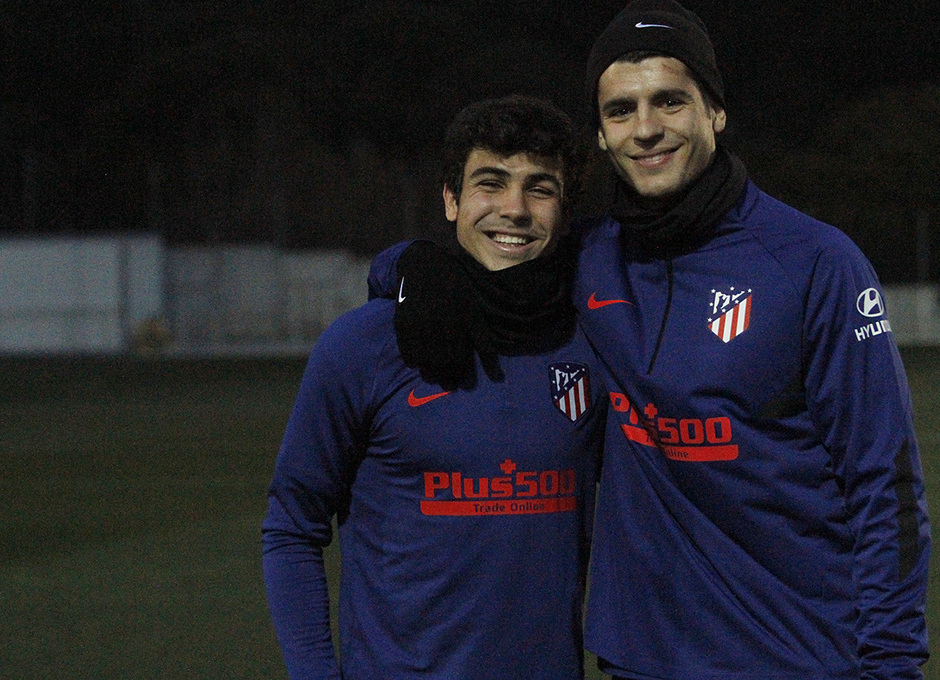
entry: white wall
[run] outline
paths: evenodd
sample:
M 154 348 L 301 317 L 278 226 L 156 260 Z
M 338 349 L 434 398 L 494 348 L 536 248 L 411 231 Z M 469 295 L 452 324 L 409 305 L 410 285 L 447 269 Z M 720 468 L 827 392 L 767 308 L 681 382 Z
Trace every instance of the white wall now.
M 110 354 L 153 349 L 180 354 L 306 354 L 324 328 L 342 313 L 366 301 L 369 258 L 357 258 L 343 251 L 283 251 L 271 246 L 237 246 L 166 249 L 158 236 L 146 235 L 91 238 L 12 238 L 0 240 L 0 353 L 89 353 Z M 889 286 L 885 290 L 886 305 L 894 336 L 900 345 L 940 345 L 940 285 Z M 150 345 L 140 341 L 140 329 L 158 330 Z
M 885 288 L 885 303 L 892 330 L 898 343 L 905 345 L 940 345 L 940 285 L 917 284 L 889 286 Z
M 287 252 L 270 246 L 227 246 L 176 249 L 170 252 L 167 274 L 168 320 L 174 336 L 174 351 L 188 353 L 306 354 L 322 331 L 342 313 L 364 303 L 368 297 L 366 280 L 370 260 L 356 257 L 342 251 Z
M 162 249 L 158 239 L 151 235 L 93 238 L 13 238 L 0 241 L 0 351 L 36 353 L 58 352 L 107 353 L 120 352 L 125 348 L 128 327 L 143 318 L 161 313 L 162 293 L 160 289 Z

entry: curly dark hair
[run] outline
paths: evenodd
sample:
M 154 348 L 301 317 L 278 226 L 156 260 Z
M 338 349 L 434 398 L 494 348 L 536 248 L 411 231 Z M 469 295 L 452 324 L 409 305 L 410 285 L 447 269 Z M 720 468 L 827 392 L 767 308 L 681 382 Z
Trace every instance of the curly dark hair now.
M 445 136 L 442 172 L 442 182 L 459 199 L 466 162 L 472 150 L 481 149 L 508 157 L 522 152 L 561 161 L 564 183 L 563 204 L 568 209 L 581 194 L 586 155 L 570 117 L 550 102 L 530 96 L 511 95 L 503 98 L 484 100 L 471 104 L 459 112 L 450 125 Z

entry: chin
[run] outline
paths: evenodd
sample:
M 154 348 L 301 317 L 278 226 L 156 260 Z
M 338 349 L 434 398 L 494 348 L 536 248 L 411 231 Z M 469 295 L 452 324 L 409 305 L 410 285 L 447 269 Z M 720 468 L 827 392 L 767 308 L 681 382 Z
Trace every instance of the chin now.
M 672 182 L 665 184 L 658 184 L 635 187 L 637 193 L 641 199 L 651 201 L 668 201 L 673 197 L 681 193 L 683 187 L 680 183 Z
M 678 182 L 665 179 L 658 179 L 660 180 L 643 182 L 638 184 L 638 193 L 642 196 L 650 198 L 659 198 L 667 196 L 674 193 L 678 190 Z

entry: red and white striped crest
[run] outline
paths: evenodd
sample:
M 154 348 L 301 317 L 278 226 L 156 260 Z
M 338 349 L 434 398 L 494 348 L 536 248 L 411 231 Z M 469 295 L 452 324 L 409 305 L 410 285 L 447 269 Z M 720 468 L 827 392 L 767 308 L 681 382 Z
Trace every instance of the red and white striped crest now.
M 589 377 L 588 367 L 583 364 L 567 363 L 555 363 L 549 365 L 552 400 L 556 407 L 573 422 L 577 421 L 591 406 Z
M 717 317 L 709 321 L 709 329 L 724 342 L 727 343 L 748 329 L 749 325 L 753 296 L 749 294 L 745 298 Z

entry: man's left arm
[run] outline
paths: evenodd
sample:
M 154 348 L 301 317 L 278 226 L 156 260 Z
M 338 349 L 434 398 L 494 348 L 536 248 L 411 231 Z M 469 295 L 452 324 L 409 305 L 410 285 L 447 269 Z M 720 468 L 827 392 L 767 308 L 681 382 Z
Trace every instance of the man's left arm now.
M 880 283 L 866 258 L 846 240 L 838 249 L 823 252 L 817 262 L 809 296 L 805 324 L 808 403 L 823 441 L 832 456 L 834 471 L 844 484 L 845 504 L 854 539 L 854 575 L 858 616 L 856 627 L 857 647 L 864 680 L 922 679 L 920 665 L 928 658 L 925 610 L 930 534 L 922 469 L 913 425 L 912 408 L 905 372 L 890 328 Z

